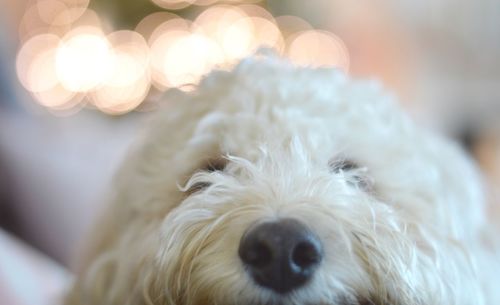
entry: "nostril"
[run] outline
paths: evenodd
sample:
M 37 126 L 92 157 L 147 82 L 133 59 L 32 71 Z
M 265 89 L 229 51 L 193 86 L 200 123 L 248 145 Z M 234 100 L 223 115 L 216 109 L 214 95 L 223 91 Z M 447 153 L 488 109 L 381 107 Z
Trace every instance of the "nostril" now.
M 321 258 L 319 247 L 312 242 L 308 241 L 304 241 L 298 243 L 293 250 L 292 255 L 292 259 L 293 263 L 303 269 L 306 269 L 315 265 L 320 262 Z

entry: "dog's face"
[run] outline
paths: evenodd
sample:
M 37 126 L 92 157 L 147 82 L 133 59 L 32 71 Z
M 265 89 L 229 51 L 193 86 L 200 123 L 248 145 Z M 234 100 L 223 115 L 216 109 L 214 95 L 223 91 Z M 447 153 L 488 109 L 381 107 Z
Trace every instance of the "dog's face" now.
M 389 304 L 393 305 L 482 304 L 469 257 L 469 244 L 481 223 L 480 197 L 472 169 L 456 148 L 417 129 L 374 84 L 352 82 L 336 71 L 326 70 L 296 69 L 278 61 L 269 60 L 244 62 L 234 72 L 211 74 L 194 94 L 185 96 L 167 111 L 122 175 L 115 209 L 131 208 L 119 230 L 113 250 L 116 282 L 109 288 L 124 293 L 134 291 L 136 303 L 183 305 L 261 305 L 274 304 L 323 305 Z M 131 284 L 122 278 L 129 276 Z

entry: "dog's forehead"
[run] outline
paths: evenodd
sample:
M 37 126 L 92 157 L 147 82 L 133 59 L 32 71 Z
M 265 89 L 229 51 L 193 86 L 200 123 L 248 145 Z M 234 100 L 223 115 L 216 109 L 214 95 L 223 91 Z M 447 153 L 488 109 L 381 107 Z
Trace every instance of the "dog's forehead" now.
M 369 147 L 386 146 L 384 142 L 396 137 L 405 129 L 405 117 L 386 97 L 379 98 L 380 93 L 377 85 L 372 83 L 344 84 L 338 72 L 318 76 L 316 72 L 310 71 L 312 77 L 306 79 L 294 78 L 287 74 L 272 78 L 264 84 L 250 84 L 246 78 L 235 76 L 234 81 L 222 85 L 227 87 L 224 95 L 219 94 L 215 100 L 208 100 L 203 94 L 191 101 L 194 107 L 204 108 L 192 122 L 194 126 L 193 138 L 210 138 L 216 145 L 221 153 L 226 153 L 254 159 L 263 148 L 282 153 L 288 149 L 292 143 L 299 143 L 304 151 L 309 154 L 311 158 L 323 160 L 354 151 Z

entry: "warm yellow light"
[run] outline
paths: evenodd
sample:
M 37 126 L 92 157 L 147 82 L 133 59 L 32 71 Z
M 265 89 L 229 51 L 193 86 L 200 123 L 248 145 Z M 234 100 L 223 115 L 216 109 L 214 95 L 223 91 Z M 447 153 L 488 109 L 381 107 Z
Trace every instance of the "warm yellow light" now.
M 30 87 L 30 91 L 35 92 L 39 92 L 48 90 L 58 84 L 58 81 L 55 68 L 56 48 L 40 52 L 33 59 L 27 70 L 27 81 Z
M 262 2 L 262 0 L 225 0 L 225 2 L 228 2 L 232 4 L 236 4 L 251 3 L 255 3 Z
M 71 108 L 75 106 L 83 100 L 83 95 L 68 90 L 63 87 L 59 84 L 56 85 L 48 90 L 39 92 L 33 92 L 32 94 L 35 99 L 40 105 L 56 110 L 65 110 Z
M 152 35 L 158 28 L 162 24 L 172 19 L 182 19 L 178 15 L 168 12 L 156 12 L 147 16 L 140 21 L 135 28 L 135 31 L 142 35 L 147 41 L 151 41 L 150 39 Z
M 144 77 L 144 74 L 148 74 L 147 77 L 149 80 L 149 49 L 145 40 L 141 35 L 133 31 L 124 30 L 112 33 L 106 37 L 113 46 L 112 55 L 110 58 L 111 62 L 111 70 L 110 77 L 105 81 L 105 85 L 116 86 L 116 87 L 132 85 L 140 78 Z
M 193 3 L 200 6 L 207 6 L 212 5 L 219 1 L 220 0 L 197 0 Z
M 88 0 L 60 0 L 67 4 L 70 7 L 88 7 L 90 1 Z
M 41 18 L 39 14 L 38 9 L 36 5 L 33 5 L 27 8 L 23 16 L 20 21 L 18 29 L 19 37 L 20 41 L 24 42 L 35 36 L 48 33 L 50 25 L 44 22 Z
M 171 10 L 176 10 L 185 8 L 194 3 L 197 0 L 152 0 L 155 4 L 163 8 Z
M 274 22 L 274 18 L 272 14 L 264 8 L 261 6 L 256 5 L 252 4 L 241 4 L 243 5 L 238 5 L 237 8 L 241 10 L 247 15 L 251 17 L 260 17 Z
M 193 4 L 201 6 L 207 6 L 212 5 L 218 2 L 227 2 L 233 4 L 252 3 L 257 3 L 263 1 L 261 0 L 227 0 L 223 1 L 217 0 L 195 0 Z
M 63 40 L 58 49 L 56 60 L 56 69 L 59 80 L 63 86 L 68 90 L 76 92 L 86 92 L 93 89 L 108 78 L 111 70 L 111 65 L 112 61 L 110 44 L 98 29 L 90 27 L 82 27 L 70 32 Z
M 193 22 L 193 32 L 199 32 L 211 38 L 216 42 L 220 43 L 224 40 L 224 36 L 227 30 L 227 28 L 237 21 L 249 16 L 242 10 L 228 5 L 218 5 L 209 8 L 201 13 Z
M 239 6 L 217 5 L 204 10 L 193 22 L 168 12 L 160 12 L 149 15 L 140 22 L 134 31 L 116 31 L 105 37 L 104 32 L 109 32 L 110 25 L 102 23 L 95 11 L 88 9 L 89 0 L 37 0 L 26 12 L 19 28 L 22 47 L 19 51 L 16 63 L 18 76 L 23 86 L 29 90 L 38 103 L 53 110 L 66 110 L 77 105 L 83 106 L 82 101 L 85 96 L 101 111 L 113 114 L 120 114 L 133 110 L 144 101 L 153 85 L 161 91 L 175 86 L 187 91 L 190 84 L 197 84 L 202 76 L 217 67 L 226 68 L 242 58 L 256 52 L 259 47 L 273 48 L 280 54 L 285 53 L 295 62 L 302 65 L 321 66 L 334 66 L 347 70 L 349 66 L 349 57 L 344 44 L 339 38 L 329 32 L 313 30 L 307 22 L 295 16 L 283 16 L 275 18 L 261 6 L 250 4 L 261 0 L 229 0 L 225 1 Z M 219 0 L 151 0 L 159 6 L 170 9 L 180 9 L 192 4 L 201 5 L 211 5 Z
M 172 44 L 174 44 L 179 38 L 184 37 L 190 34 L 190 32 L 183 30 L 172 30 L 164 33 L 158 37 L 153 42 L 150 47 L 150 62 L 153 84 L 157 88 L 160 90 L 164 90 L 171 86 L 166 77 L 164 67 L 165 58 L 168 51 Z
M 224 53 L 226 63 L 233 63 L 237 60 L 254 53 L 260 47 L 267 47 L 275 49 L 280 53 L 284 48 L 284 40 L 271 14 L 261 7 L 254 5 L 242 5 L 235 7 L 224 5 L 220 5 L 208 9 L 199 15 L 193 23 L 193 28 L 194 32 L 203 34 L 210 38 L 215 42 L 220 45 Z
M 288 55 L 291 60 L 297 64 L 309 66 L 330 66 L 337 67 L 347 72 L 349 67 L 349 56 L 346 47 L 342 40 L 330 32 L 315 30 L 312 30 L 299 33 L 291 41 L 288 51 Z
M 36 7 L 39 16 L 46 24 L 60 25 L 65 25 L 73 22 L 77 20 L 85 11 L 88 7 L 89 3 L 89 0 L 38 0 L 34 6 Z
M 110 58 L 111 64 L 111 68 L 110 77 L 107 79 L 97 88 L 91 93 L 92 100 L 96 107 L 102 111 L 111 114 L 121 114 L 132 110 L 142 103 L 148 92 L 150 87 L 149 58 L 149 49 L 145 40 L 139 33 L 132 31 L 125 30 L 112 33 L 106 37 L 113 46 Z
M 178 31 L 190 31 L 191 24 L 189 20 L 184 19 L 180 18 L 172 18 L 162 23 L 154 29 L 150 36 L 148 40 L 149 45 L 152 46 L 157 39 L 161 36 L 167 33 Z
M 224 52 L 227 61 L 234 61 L 245 56 L 251 52 L 254 46 L 254 41 L 255 37 L 254 26 L 250 18 L 243 18 L 236 20 L 225 28 L 220 28 L 218 32 L 219 40 Z
M 72 28 L 83 26 L 92 26 L 102 28 L 103 26 L 97 14 L 92 10 L 86 8 L 88 4 L 88 0 L 74 1 L 64 0 L 43 0 L 37 2 L 29 7 L 24 14 L 19 24 L 19 40 L 23 42 L 36 35 L 50 33 L 56 34 L 62 36 Z
M 64 35 L 70 28 L 69 23 L 59 22 L 60 16 L 65 15 L 68 21 L 67 11 L 74 9 L 79 9 L 78 13 L 68 20 L 73 21 L 84 14 L 89 1 L 83 0 L 76 1 L 64 0 L 42 0 L 36 2 L 29 8 L 24 16 L 19 28 L 20 38 L 24 42 L 18 53 L 16 64 L 18 76 L 21 83 L 32 95 L 36 102 L 45 107 L 56 110 L 65 110 L 73 107 L 82 101 L 83 95 L 63 87 L 60 81 L 60 71 L 58 71 L 58 62 L 62 43 L 59 35 Z M 89 13 L 86 20 L 98 21 L 97 14 Z
M 34 37 L 27 41 L 18 52 L 16 63 L 16 68 L 18 77 L 22 85 L 28 90 L 32 92 L 39 92 L 48 90 L 53 87 L 59 82 L 56 74 L 55 61 L 57 47 L 59 43 L 59 39 L 57 36 L 50 34 L 42 34 Z
M 312 30 L 313 28 L 308 22 L 296 16 L 286 15 L 282 15 L 284 16 L 279 16 L 274 19 L 283 36 L 286 40 L 292 35 L 300 32 Z
M 55 34 L 61 37 L 67 36 L 67 33 L 74 31 L 78 31 L 79 28 L 86 28 L 91 27 L 99 29 L 102 33 L 105 26 L 95 11 L 88 9 L 84 7 L 73 7 L 59 13 L 54 19 L 51 24 L 47 31 L 48 32 Z
M 220 5 L 209 8 L 199 15 L 195 20 L 192 27 L 194 32 L 201 34 L 209 38 L 220 46 L 223 50 L 226 62 L 231 62 L 243 56 L 248 53 L 252 46 L 253 36 L 253 23 L 248 19 L 248 15 L 241 9 L 225 5 Z
M 43 21 L 48 24 L 51 24 L 57 15 L 69 8 L 63 1 L 55 0 L 38 0 L 35 5 L 37 9 L 38 14 Z
M 92 93 L 92 100 L 95 106 L 102 111 L 111 114 L 122 114 L 130 111 L 134 109 L 143 102 L 149 91 L 150 87 L 150 80 L 144 73 L 141 78 L 137 79 L 134 83 L 123 86 L 104 85 Z M 120 70 L 127 73 L 134 71 L 127 71 L 126 67 Z
M 133 53 L 131 54 L 124 51 L 115 51 L 113 62 L 113 71 L 110 78 L 106 83 L 106 85 L 111 85 L 119 87 L 123 87 L 131 85 L 139 78 L 143 75 L 145 70 L 144 61 L 140 58 L 135 57 Z
M 173 42 L 167 50 L 163 66 L 165 75 L 169 86 L 178 87 L 185 85 L 198 83 L 201 76 L 209 71 L 215 66 L 223 61 L 223 55 L 218 45 L 210 39 L 200 34 L 186 34 L 188 35 L 178 37 L 177 41 Z
M 252 17 L 248 18 L 252 23 L 254 31 L 253 41 L 249 53 L 244 55 L 249 55 L 255 52 L 258 48 L 262 47 L 271 48 L 275 50 L 280 54 L 284 49 L 284 40 L 280 31 L 276 24 L 271 20 L 265 18 L 259 17 Z

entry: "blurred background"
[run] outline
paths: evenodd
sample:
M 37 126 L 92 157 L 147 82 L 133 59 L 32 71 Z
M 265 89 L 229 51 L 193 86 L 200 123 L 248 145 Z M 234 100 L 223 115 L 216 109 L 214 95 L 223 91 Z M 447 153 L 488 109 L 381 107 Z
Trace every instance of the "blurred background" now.
M 477 161 L 483 171 L 492 215 L 498 215 L 500 168 L 500 15 L 500 2 L 496 0 L 359 0 L 229 0 L 1 0 L 0 21 L 0 299 L 10 300 L 7 304 L 54 304 L 40 302 L 55 295 L 66 283 L 83 239 L 99 212 L 107 183 L 144 121 L 162 104 L 169 103 L 162 94 L 173 87 L 188 92 L 211 68 L 229 69 L 241 58 L 253 53 L 262 46 L 272 49 L 299 65 L 336 67 L 356 78 L 378 79 L 400 100 L 403 107 L 421 124 L 460 141 Z M 19 283 L 26 287 L 26 281 L 32 283 L 34 293 L 15 293 Z

